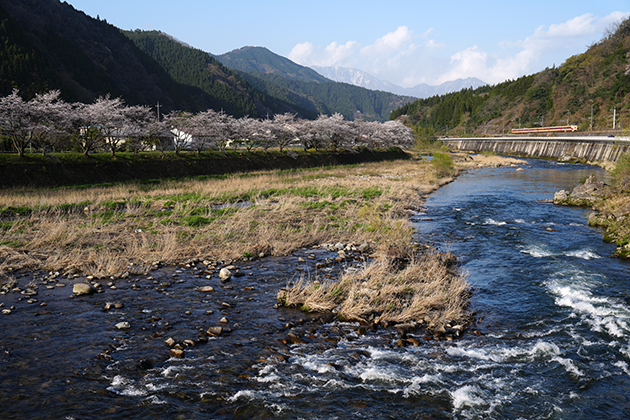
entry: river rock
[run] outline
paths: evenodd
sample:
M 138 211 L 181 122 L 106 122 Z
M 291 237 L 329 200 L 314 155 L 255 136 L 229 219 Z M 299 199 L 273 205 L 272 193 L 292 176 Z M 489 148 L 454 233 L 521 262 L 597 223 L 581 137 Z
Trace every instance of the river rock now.
M 594 175 L 590 175 L 582 185 L 575 187 L 571 194 L 572 201 L 580 200 L 585 201 L 591 203 L 596 201 L 600 199 L 604 189 L 605 185 L 603 182 L 598 181 Z
M 565 190 L 557 191 L 554 195 L 553 203 L 556 204 L 564 204 L 568 201 L 569 197 L 569 193 Z
M 229 281 L 230 280 L 232 276 L 232 272 L 227 268 L 222 268 L 219 273 L 219 279 L 223 282 Z
M 178 358 L 182 358 L 184 354 L 183 350 L 174 348 L 171 348 L 170 351 L 171 356 Z
M 96 292 L 96 289 L 91 285 L 87 283 L 75 283 L 73 287 L 73 293 L 76 295 L 90 295 Z
M 553 202 L 556 204 L 566 205 L 589 206 L 600 200 L 604 193 L 605 185 L 603 182 L 598 181 L 594 175 L 590 175 L 582 185 L 576 186 L 570 194 L 564 190 L 555 193 Z
M 206 332 L 206 334 L 210 336 L 215 337 L 221 336 L 223 332 L 223 328 L 219 326 L 215 327 L 210 327 Z
M 197 290 L 201 292 L 207 293 L 209 292 L 213 292 L 215 291 L 213 287 L 211 286 L 202 286 L 197 289 Z
M 148 359 L 141 359 L 138 364 L 139 369 L 146 370 L 153 368 L 153 366 L 154 366 L 152 361 Z
M 121 330 L 126 329 L 130 329 L 131 327 L 129 322 L 123 321 L 125 322 L 120 322 L 116 324 L 115 325 L 116 328 Z

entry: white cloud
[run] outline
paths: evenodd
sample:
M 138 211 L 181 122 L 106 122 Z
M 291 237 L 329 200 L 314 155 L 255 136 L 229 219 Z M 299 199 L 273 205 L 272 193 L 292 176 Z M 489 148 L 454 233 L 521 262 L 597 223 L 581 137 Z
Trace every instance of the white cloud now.
M 409 30 L 406 26 L 400 26 L 394 32 L 390 32 L 378 39 L 372 44 L 362 48 L 361 50 L 361 54 L 366 56 L 390 54 L 399 50 L 407 46 L 412 40 L 413 36 L 413 32 Z
M 434 32 L 433 27 L 418 35 L 405 25 L 376 39 L 372 44 L 363 46 L 355 40 L 344 43 L 333 42 L 323 48 L 308 42 L 297 44 L 288 55 L 291 60 L 306 66 L 340 66 L 360 69 L 382 79 L 407 87 L 414 86 L 421 83 L 438 84 L 459 78 L 476 77 L 488 83 L 497 83 L 539 71 L 543 66 L 560 65 L 561 61 L 554 63 L 556 57 L 563 61 L 572 54 L 579 53 L 609 26 L 627 17 L 625 13 L 615 12 L 601 18 L 589 13 L 569 19 L 565 22 L 536 28 L 530 36 L 516 42 L 497 40 L 494 51 L 474 45 L 452 53 L 447 53 L 449 46 L 441 41 L 430 37 Z
M 404 79 L 417 80 L 425 77 L 418 74 L 418 70 L 426 71 L 426 66 L 430 63 L 428 51 L 443 48 L 443 45 L 433 40 L 424 41 L 424 46 L 415 41 L 427 38 L 434 29 L 430 29 L 418 36 L 406 26 L 400 26 L 394 31 L 388 33 L 377 39 L 371 44 L 364 46 L 355 41 L 349 41 L 344 44 L 333 42 L 324 48 L 318 47 L 309 42 L 297 44 L 289 53 L 288 58 L 299 64 L 307 66 L 339 66 L 353 68 L 358 68 L 384 80 L 393 81 L 397 83 L 405 83 Z M 410 73 L 415 74 L 410 78 Z
M 306 66 L 317 65 L 312 58 L 314 54 L 315 47 L 312 43 L 308 42 L 298 44 L 293 48 L 288 57 L 291 60 L 299 64 Z
M 344 44 L 333 42 L 323 49 L 315 46 L 311 42 L 306 42 L 298 44 L 289 53 L 288 58 L 297 63 L 306 66 L 334 66 L 341 65 L 347 67 L 360 50 L 360 44 L 355 41 L 349 41 Z
M 514 43 L 500 42 L 499 46 L 508 46 L 517 47 L 519 51 L 511 55 L 501 56 L 482 51 L 477 47 L 468 48 L 452 55 L 449 69 L 445 71 L 438 77 L 437 82 L 441 83 L 459 78 L 476 77 L 489 83 L 497 83 L 510 79 L 515 79 L 523 75 L 533 73 L 539 70 L 540 64 L 546 62 L 554 56 L 562 57 L 562 61 L 569 57 L 565 52 L 570 51 L 581 52 L 585 50 L 586 43 L 591 42 L 596 35 L 603 33 L 607 26 L 624 18 L 628 15 L 620 12 L 615 12 L 603 18 L 598 18 L 590 13 L 575 17 L 563 23 L 550 25 L 547 29 L 543 25 L 536 29 L 533 34 L 523 40 Z M 553 64 L 560 65 L 561 61 Z

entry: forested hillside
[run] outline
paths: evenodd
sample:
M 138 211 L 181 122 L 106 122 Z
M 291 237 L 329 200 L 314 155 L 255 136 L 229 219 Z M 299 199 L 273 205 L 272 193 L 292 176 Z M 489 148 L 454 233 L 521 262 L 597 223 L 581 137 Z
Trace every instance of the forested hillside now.
M 22 96 L 29 100 L 36 93 L 40 93 L 59 88 L 64 99 L 70 101 L 93 102 L 97 97 L 109 94 L 115 97 L 122 97 L 129 104 L 155 104 L 158 100 L 164 106 L 163 110 L 184 109 L 195 111 L 206 109 L 212 102 L 210 97 L 200 89 L 178 84 L 150 57 L 139 49 L 115 27 L 102 20 L 94 19 L 58 0 L 0 0 L 0 95 L 4 96 L 11 93 L 14 88 L 19 89 Z
M 263 47 L 244 47 L 215 57 L 228 68 L 243 72 L 250 73 L 260 73 L 271 74 L 294 80 L 298 80 L 306 82 L 329 82 L 331 81 L 310 68 L 299 65 L 284 57 L 278 55 Z
M 258 89 L 268 94 L 310 109 L 315 109 L 319 113 L 329 114 L 340 113 L 347 119 L 352 120 L 359 118 L 378 121 L 387 120 L 394 109 L 414 100 L 415 98 L 401 96 L 386 92 L 369 90 L 364 88 L 344 83 L 334 82 L 308 82 L 288 79 L 284 77 L 266 73 L 241 73 L 242 77 Z
M 376 91 L 348 84 L 331 81 L 327 79 L 310 69 L 299 65 L 264 48 L 256 47 L 245 47 L 217 57 L 227 66 L 240 71 L 241 76 L 258 89 L 269 95 L 313 111 L 326 114 L 339 113 L 348 119 L 362 118 L 368 120 L 387 120 L 392 110 L 414 100 L 415 98 L 393 94 L 388 92 Z
M 436 134 L 443 135 L 498 134 L 508 132 L 511 128 L 563 125 L 568 123 L 578 125 L 580 131 L 606 131 L 614 128 L 618 131 L 630 129 L 630 18 L 621 23 L 600 41 L 590 46 L 586 52 L 569 58 L 560 67 L 548 68 L 538 73 L 502 83 L 416 101 L 391 112 L 391 119 L 405 116 L 419 134 L 429 136 Z
M 223 109 L 226 113 L 238 117 L 248 115 L 254 117 L 290 112 L 305 118 L 314 118 L 316 114 L 263 93 L 253 87 L 236 72 L 226 67 L 208 53 L 183 44 L 166 34 L 159 31 L 137 31 L 123 31 L 139 48 L 147 53 L 160 64 L 173 79 L 182 84 L 199 88 L 205 92 L 213 98 L 212 108 L 216 110 Z
M 154 37 L 152 43 L 160 41 L 177 45 L 179 56 L 169 55 L 169 49 L 152 48 L 152 52 L 163 50 L 159 62 L 140 48 L 117 28 L 100 19 L 94 19 L 58 0 L 0 0 L 0 96 L 6 96 L 17 88 L 26 100 L 37 94 L 58 88 L 64 101 L 92 103 L 98 97 L 108 95 L 123 98 L 127 104 L 155 105 L 160 102 L 164 113 L 177 109 L 197 112 L 210 108 L 224 111 L 237 117 L 245 115 L 256 116 L 286 112 L 301 114 L 300 110 L 262 93 L 208 55 L 192 48 L 186 48 L 166 37 Z M 313 117 L 312 113 L 304 112 L 308 117 Z
M 256 47 L 245 47 L 215 58 L 208 53 L 182 44 L 166 34 L 158 31 L 136 31 L 124 33 L 135 42 L 137 46 L 157 60 L 177 82 L 198 87 L 207 92 L 220 91 L 222 84 L 230 83 L 238 90 L 247 94 L 258 107 L 258 114 L 250 109 L 245 114 L 252 116 L 261 116 L 289 112 L 294 113 L 303 118 L 315 119 L 318 114 L 340 113 L 349 121 L 360 117 L 369 120 L 387 120 L 392 110 L 414 99 L 385 92 L 374 91 L 351 85 L 330 81 L 312 70 L 294 63 L 264 48 Z

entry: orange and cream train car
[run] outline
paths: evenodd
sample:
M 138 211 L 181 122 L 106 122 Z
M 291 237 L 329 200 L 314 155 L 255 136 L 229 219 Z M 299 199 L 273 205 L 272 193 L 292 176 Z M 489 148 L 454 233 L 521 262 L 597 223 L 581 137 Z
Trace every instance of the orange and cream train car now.
M 568 132 L 574 132 L 578 130 L 578 125 L 566 125 L 564 126 L 537 127 L 529 128 L 524 128 L 512 129 L 511 132 L 513 134 L 520 134 L 541 133 L 545 133 Z

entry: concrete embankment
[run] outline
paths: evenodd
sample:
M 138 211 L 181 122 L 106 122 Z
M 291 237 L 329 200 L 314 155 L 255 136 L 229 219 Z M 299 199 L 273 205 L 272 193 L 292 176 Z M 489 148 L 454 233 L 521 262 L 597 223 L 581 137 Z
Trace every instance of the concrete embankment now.
M 568 136 L 548 137 L 525 137 L 508 136 L 504 137 L 484 138 L 447 138 L 441 139 L 442 142 L 457 150 L 476 152 L 491 151 L 498 154 L 563 159 L 582 159 L 588 161 L 615 162 L 624 154 L 630 151 L 630 138 L 624 137 L 611 138 L 607 137 Z

